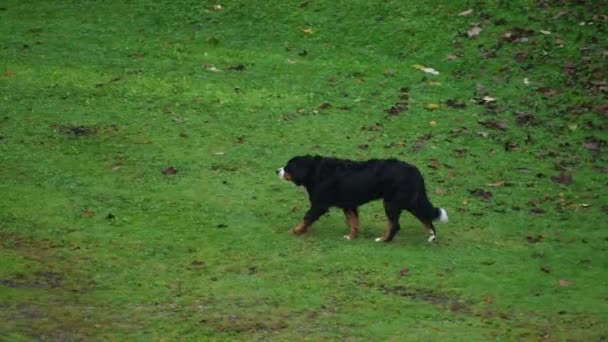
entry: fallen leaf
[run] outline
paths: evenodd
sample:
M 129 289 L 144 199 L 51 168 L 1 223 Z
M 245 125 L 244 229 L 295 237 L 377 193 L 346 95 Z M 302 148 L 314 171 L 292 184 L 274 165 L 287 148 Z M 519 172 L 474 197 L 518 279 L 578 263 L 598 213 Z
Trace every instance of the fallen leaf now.
M 331 104 L 326 102 L 326 103 L 321 104 L 319 107 L 319 109 L 323 109 L 321 110 L 327 109 L 331 107 Z
M 572 283 L 571 281 L 564 279 L 560 279 L 558 283 L 559 283 L 559 286 L 565 287 L 569 287 Z
M 435 193 L 441 195 L 446 194 L 446 190 L 442 188 L 436 188 Z
M 417 152 L 421 150 L 424 146 L 424 143 L 430 139 L 431 139 L 432 135 L 431 133 L 427 133 L 417 138 L 417 139 L 414 144 L 410 149 L 409 151 L 412 152 Z
M 530 208 L 530 213 L 534 215 L 541 215 L 545 213 L 546 212 L 545 210 L 541 208 L 536 207 L 531 209 Z
M 504 41 L 515 42 L 527 42 L 528 40 L 528 36 L 530 36 L 533 32 L 532 30 L 523 28 L 515 27 L 511 29 L 504 32 L 499 35 L 499 39 Z
M 437 122 L 435 121 L 431 121 L 430 120 L 429 125 L 433 126 L 433 127 L 437 125 Z
M 466 104 L 457 100 L 453 99 L 448 99 L 446 102 L 446 104 L 450 107 L 458 109 L 461 109 L 466 108 Z
M 487 304 L 491 304 L 493 301 L 493 297 L 491 296 L 485 296 L 484 298 L 484 302 Z
M 514 114 L 516 117 L 516 122 L 519 127 L 522 127 L 528 125 L 532 126 L 536 126 L 540 124 L 534 117 L 530 112 L 515 111 Z
M 93 216 L 93 212 L 88 210 L 89 209 L 85 209 L 84 211 L 83 209 L 82 215 L 85 217 L 89 217 Z
M 607 143 L 605 140 L 599 139 L 595 137 L 592 136 L 590 137 L 585 138 L 585 142 L 583 143 L 583 147 L 586 149 L 590 151 L 598 151 L 605 147 Z
M 439 75 L 439 72 L 436 70 L 432 68 L 426 67 L 422 69 L 423 72 L 435 75 Z
M 473 13 L 473 9 L 469 9 L 459 13 L 458 16 L 465 17 L 471 15 Z
M 563 173 L 557 176 L 552 176 L 551 179 L 553 181 L 560 184 L 564 184 L 566 185 L 572 183 L 572 177 Z
M 536 236 L 527 236 L 526 239 L 529 243 L 537 243 L 541 241 L 544 237 L 544 235 L 540 235 Z
M 553 17 L 553 19 L 557 19 L 563 16 L 568 14 L 570 12 L 566 11 L 563 10 L 559 12 Z
M 483 30 L 482 28 L 478 26 L 474 26 L 474 27 L 467 31 L 467 36 L 471 38 L 471 37 L 475 37 L 479 35 Z
M 454 60 L 459 58 L 455 55 L 449 54 L 451 55 L 447 55 L 446 58 L 448 60 Z
M 544 35 L 551 35 L 551 31 L 541 30 L 539 32 Z
M 399 274 L 401 277 L 406 276 L 408 276 L 410 271 L 409 268 L 402 268 L 404 269 L 400 270 Z
M 215 152 L 214 155 L 219 156 L 224 156 L 225 154 L 226 153 L 219 151 L 221 152 Z
M 501 187 L 506 183 L 502 181 L 498 181 L 500 182 L 490 183 L 486 184 L 487 186 L 492 187 Z
M 306 28 L 302 30 L 303 32 L 304 33 L 310 35 L 314 33 L 314 30 L 311 28 Z
M 432 103 L 430 103 L 425 106 L 425 108 L 428 110 L 434 110 L 439 109 L 442 107 L 438 104 Z
M 177 170 L 173 167 L 169 167 L 164 170 L 161 172 L 165 175 L 173 175 L 177 173 Z
M 536 92 L 540 93 L 546 96 L 552 96 L 559 95 L 563 92 L 560 90 L 550 89 L 548 88 L 542 87 L 536 89 Z
M 432 159 L 430 164 L 428 166 L 431 168 L 435 169 L 439 169 L 441 165 L 441 163 L 436 159 Z
M 503 130 L 503 131 L 507 129 L 507 124 L 506 120 L 500 120 L 500 121 L 493 119 L 487 119 L 489 120 L 477 122 L 481 125 L 488 128 L 494 129 Z
M 222 9 L 223 7 L 223 6 L 219 4 L 215 4 L 212 6 L 213 10 L 218 11 Z
M 14 73 L 8 70 L 6 70 L 4 74 L 5 76 L 9 77 L 13 77 L 14 75 Z
M 469 192 L 470 194 L 479 198 L 482 200 L 487 201 L 489 201 L 492 196 L 493 196 L 492 192 L 486 191 L 482 189 L 476 189 L 474 190 L 469 190 Z
M 102 327 L 102 325 L 97 323 L 93 325 L 95 326 L 94 327 L 98 329 Z
M 247 67 L 243 64 L 237 64 L 239 65 L 235 65 L 227 67 L 227 70 L 239 71 L 240 72 L 244 71 L 246 68 Z

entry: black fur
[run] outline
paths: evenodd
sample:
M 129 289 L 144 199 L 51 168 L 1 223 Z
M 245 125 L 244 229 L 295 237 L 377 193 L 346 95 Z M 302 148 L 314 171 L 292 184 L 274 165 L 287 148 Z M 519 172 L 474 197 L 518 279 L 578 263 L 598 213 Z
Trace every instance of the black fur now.
M 295 229 L 297 234 L 303 232 L 331 207 L 342 208 L 347 215 L 354 215 L 356 223 L 358 206 L 377 199 L 383 199 L 385 212 L 389 223 L 389 229 L 385 236 L 378 240 L 391 241 L 400 228 L 399 218 L 403 210 L 409 211 L 426 226 L 433 240 L 436 233 L 432 221 L 440 218 L 442 209 L 434 207 L 429 200 L 426 193 L 423 176 L 415 166 L 395 159 L 387 159 L 383 160 L 375 159 L 358 162 L 347 160 L 308 155 L 291 158 L 284 168 L 284 178 L 306 188 L 309 196 L 311 206 L 305 215 L 301 225 Z M 356 226 L 351 237 L 356 237 Z

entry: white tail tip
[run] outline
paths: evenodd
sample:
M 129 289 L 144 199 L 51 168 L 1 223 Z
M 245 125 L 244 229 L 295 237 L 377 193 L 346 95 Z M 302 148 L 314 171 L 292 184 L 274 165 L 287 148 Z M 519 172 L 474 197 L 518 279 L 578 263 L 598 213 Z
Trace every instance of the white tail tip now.
M 448 222 L 448 217 L 446 209 L 440 208 L 439 207 L 440 213 L 439 221 L 444 223 Z

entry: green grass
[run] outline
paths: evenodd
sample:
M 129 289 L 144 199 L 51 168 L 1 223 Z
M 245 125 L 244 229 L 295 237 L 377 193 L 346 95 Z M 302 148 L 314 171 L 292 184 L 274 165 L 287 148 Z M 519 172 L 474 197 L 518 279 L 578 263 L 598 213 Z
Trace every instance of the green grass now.
M 7 1 L 0 5 L 0 197 L 0 340 L 291 340 L 604 340 L 608 334 L 607 185 L 606 10 L 599 1 L 518 2 L 494 1 L 227 1 L 220 3 L 196 1 Z M 362 228 L 359 240 L 342 240 L 347 227 L 338 209 L 320 219 L 304 237 L 291 234 L 309 204 L 299 189 L 277 179 L 273 172 L 294 155 L 307 153 L 358 159 L 396 157 L 420 166 L 434 203 L 449 210 L 450 223 L 438 226 L 438 242 L 429 244 L 420 225 L 409 215 L 402 216 L 402 230 L 390 245 L 373 242 L 387 227 L 378 202 L 361 208 Z M 534 117 L 528 125 L 518 126 L 516 112 L 528 112 Z M 416 63 L 439 70 L 437 77 L 415 69 Z M 484 30 L 476 37 L 465 36 L 475 22 Z M 512 38 L 504 35 L 515 28 L 533 30 Z M 551 178 L 563 174 L 573 179 L 564 185 Z M 449 99 L 467 104 L 465 108 L 450 108 Z M 400 104 L 402 111 L 396 116 L 385 111 Z M 478 189 L 492 193 L 485 199 L 473 193 Z M 438 110 L 426 110 L 427 104 L 440 104 Z M 477 104 L 486 95 L 496 101 Z M 457 14 L 472 7 L 470 17 Z M 161 173 L 174 166 L 176 175 Z

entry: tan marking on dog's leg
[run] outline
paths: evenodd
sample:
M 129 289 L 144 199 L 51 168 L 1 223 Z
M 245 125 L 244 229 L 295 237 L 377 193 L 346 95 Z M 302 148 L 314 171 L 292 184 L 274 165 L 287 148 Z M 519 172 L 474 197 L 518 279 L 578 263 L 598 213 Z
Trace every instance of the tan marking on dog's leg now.
M 351 211 L 345 211 L 345 214 L 347 223 L 350 228 L 350 234 L 344 236 L 345 239 L 350 240 L 356 238 L 358 234 L 358 230 L 359 224 L 358 217 L 355 212 Z
M 306 232 L 309 226 L 303 221 L 293 229 L 293 233 L 298 235 Z
M 435 232 L 433 228 L 433 226 L 431 222 L 423 222 L 423 225 L 425 229 L 429 235 L 429 237 L 427 241 L 430 242 L 434 241 L 436 238 Z

